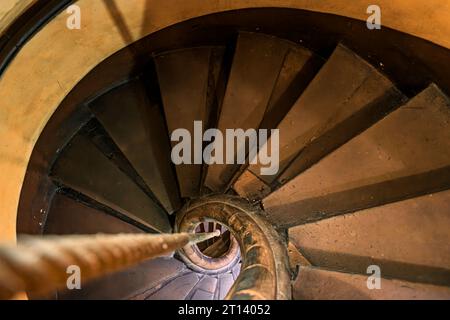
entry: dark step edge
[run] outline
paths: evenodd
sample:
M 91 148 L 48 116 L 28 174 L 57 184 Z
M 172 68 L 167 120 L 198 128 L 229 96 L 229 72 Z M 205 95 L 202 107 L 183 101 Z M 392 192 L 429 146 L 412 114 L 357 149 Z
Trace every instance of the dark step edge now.
M 270 137 L 271 129 L 276 129 L 280 123 L 289 112 L 296 102 L 304 92 L 314 78 L 315 78 L 326 61 L 319 56 L 311 52 L 311 56 L 303 67 L 293 80 L 286 90 L 274 104 L 274 106 L 271 110 L 272 112 L 268 111 L 267 106 L 261 122 L 258 129 L 268 129 L 268 140 Z M 225 190 L 228 192 L 239 178 L 249 167 L 250 160 L 247 153 L 246 158 L 246 163 L 239 167 L 227 185 Z M 275 117 L 274 113 L 281 108 L 283 111 L 282 117 Z M 270 95 L 272 97 L 279 79 L 278 77 Z M 293 46 L 299 47 L 309 51 L 309 50 L 294 43 L 289 42 Z M 287 50 L 284 60 L 286 59 L 292 49 Z M 256 175 L 254 175 L 260 180 L 267 184 Z M 281 67 L 280 72 L 281 74 L 282 69 Z
M 64 155 L 65 148 L 70 148 L 71 140 L 78 135 L 84 136 L 90 140 L 100 152 L 120 170 L 150 198 L 155 204 L 159 208 L 169 216 L 170 216 L 167 211 L 132 165 L 97 119 L 93 117 L 79 130 L 64 148 L 60 154 L 60 157 Z M 52 165 L 49 176 L 54 180 L 59 178 L 54 174 L 53 169 L 58 160 L 57 158 Z M 65 183 L 62 180 L 61 183 Z
M 224 99 L 227 85 L 231 70 L 236 43 L 233 44 L 226 47 L 219 48 L 213 48 L 211 52 L 208 78 L 207 101 L 207 109 L 209 113 L 207 117 L 208 122 L 204 130 L 217 127 L 220 116 L 222 104 Z M 209 167 L 205 162 L 202 166 L 199 190 L 200 196 L 208 194 L 210 190 L 206 187 L 205 183 L 207 176 Z M 203 142 L 203 149 L 211 142 Z M 218 70 L 214 68 L 219 66 Z M 217 75 L 213 72 L 218 72 Z
M 153 55 L 151 61 L 148 65 L 148 72 L 141 76 L 142 79 L 145 85 L 149 90 L 147 96 L 150 102 L 158 105 L 159 110 L 163 123 L 164 130 L 167 135 L 166 139 L 169 144 L 169 151 L 171 147 L 170 144 L 170 137 L 167 119 L 164 109 L 162 95 L 157 74 L 157 69 L 155 59 L 155 55 Z M 170 166 L 176 187 L 178 198 L 180 200 L 181 206 L 176 211 L 180 209 L 182 206 L 183 199 L 182 199 L 180 191 L 181 190 L 175 165 L 170 161 Z M 173 213 L 168 215 L 173 217 Z
M 231 63 L 230 61 L 228 69 L 226 63 L 229 59 L 231 62 L 234 54 L 234 44 L 230 46 L 220 46 L 202 45 L 168 50 L 155 53 L 152 53 L 152 70 L 154 75 L 153 84 L 158 90 L 158 102 L 161 109 L 161 113 L 164 120 L 164 124 L 170 143 L 170 133 L 166 114 L 162 97 L 162 93 L 157 74 L 156 59 L 163 56 L 175 54 L 196 49 L 210 49 L 209 66 L 208 72 L 207 95 L 206 101 L 208 113 L 206 126 L 204 130 L 214 127 L 217 123 L 220 113 L 220 109 L 225 93 L 226 86 L 231 68 Z M 202 164 L 200 172 L 200 177 L 197 189 L 197 195 L 200 196 L 208 193 L 204 185 L 207 173 L 207 164 Z M 172 163 L 172 169 L 177 185 L 177 189 L 181 200 L 181 187 L 176 170 L 176 166 Z M 222 59 L 219 70 L 214 69 L 214 63 L 218 63 Z M 214 71 L 219 71 L 217 82 L 215 83 Z M 222 87 L 220 83 L 224 82 Z M 188 198 L 183 199 L 188 201 Z
M 286 206 L 285 210 L 294 211 L 295 213 L 290 215 L 282 214 L 271 214 L 270 209 L 266 210 L 268 219 L 274 224 L 281 228 L 287 228 L 319 221 L 341 215 L 352 213 L 356 213 L 359 211 L 421 196 L 450 189 L 450 165 L 444 167 L 425 172 L 372 184 L 317 197 L 305 199 Z
M 195 272 L 189 269 L 186 269 L 179 273 L 175 276 L 167 280 L 161 282 L 153 288 L 148 290 L 145 294 L 145 296 L 143 300 L 147 300 L 152 296 L 156 294 L 160 291 L 164 289 L 166 286 L 175 281 L 179 278 L 181 277 Z M 200 276 L 199 278 L 195 284 L 189 291 L 185 298 L 186 301 L 186 298 L 198 284 L 201 278 Z
M 200 290 L 205 291 L 199 288 L 202 281 L 204 279 L 207 277 L 209 277 L 208 275 L 197 273 L 199 277 L 199 279 L 195 286 L 193 287 L 185 298 L 185 300 L 192 300 L 193 296 L 195 295 L 198 290 Z
M 154 283 L 152 283 L 152 287 L 138 293 L 136 293 L 128 297 L 126 300 L 145 300 L 154 294 L 158 291 L 164 288 L 166 285 L 175 280 L 181 276 L 183 276 L 189 273 L 190 272 L 189 270 L 185 268 L 177 273 L 172 274 L 168 276 L 162 278 L 158 281 Z
M 363 133 L 377 123 L 394 111 L 403 106 L 408 100 L 397 88 L 393 87 L 382 96 L 375 100 L 369 103 L 351 116 L 328 130 L 322 133 L 319 137 L 308 144 L 302 149 L 298 153 L 278 176 L 271 185 L 272 192 L 278 189 L 285 184 L 317 163 L 328 155 L 354 138 Z
M 381 271 L 381 277 L 385 279 L 400 280 L 423 284 L 428 284 L 440 286 L 450 287 L 450 269 L 441 267 L 430 266 L 410 263 L 363 256 L 353 255 L 349 254 L 324 251 L 317 249 L 309 249 L 299 248 L 308 260 L 312 262 L 312 266 L 307 266 L 307 268 L 318 269 L 328 271 L 359 275 L 370 276 L 366 271 L 370 265 L 376 265 L 380 267 Z M 329 260 L 335 261 L 336 257 L 348 261 L 340 263 L 337 267 L 331 263 L 314 263 L 315 259 L 311 258 L 313 255 L 321 255 L 324 257 L 333 257 Z
M 86 206 L 100 211 L 105 213 L 127 223 L 136 227 L 147 233 L 152 233 L 156 234 L 160 232 L 135 220 L 128 216 L 94 199 L 82 193 L 67 186 L 61 181 L 56 178 L 52 179 L 57 187 L 55 194 L 58 193 Z
M 284 169 L 279 172 L 273 183 L 269 185 L 256 174 L 251 171 L 249 172 L 270 188 L 271 192 L 267 194 L 264 198 L 269 196 L 291 180 L 308 169 L 331 153 L 371 127 L 394 111 L 403 106 L 408 100 L 397 88 L 393 87 L 382 96 L 368 104 L 358 112 L 338 124 L 329 130 L 324 132 L 321 136 L 311 142 L 302 149 L 297 154 Z M 234 184 L 243 172 L 249 168 L 247 163 L 238 173 L 235 177 L 230 187 Z M 264 199 L 259 199 L 255 201 L 260 201 Z M 290 174 L 293 169 L 294 173 Z
M 300 71 L 294 78 L 286 90 L 274 104 L 271 110 L 266 110 L 260 125 L 259 129 L 275 129 L 289 112 L 296 102 L 301 96 L 312 81 L 315 78 L 326 61 L 322 58 L 312 52 L 311 51 L 311 56 Z M 280 116 L 276 116 L 275 112 L 281 110 L 283 111 Z M 288 56 L 292 49 L 289 49 L 285 57 L 285 61 Z M 274 90 L 279 79 L 278 78 L 273 89 Z M 271 98 L 274 92 L 273 90 L 272 92 Z

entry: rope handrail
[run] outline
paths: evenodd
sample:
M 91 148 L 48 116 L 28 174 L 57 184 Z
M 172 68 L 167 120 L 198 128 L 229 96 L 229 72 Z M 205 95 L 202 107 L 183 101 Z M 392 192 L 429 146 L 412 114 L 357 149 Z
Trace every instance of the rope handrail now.
M 11 299 L 17 294 L 25 292 L 41 295 L 66 286 L 69 275 L 67 271 L 69 266 L 76 266 L 80 268 L 83 281 L 90 280 L 94 278 L 125 269 L 145 260 L 166 255 L 187 245 L 195 244 L 220 235 L 220 230 L 212 233 L 204 233 L 152 234 L 128 234 L 108 235 L 104 234 L 90 235 L 48 236 L 20 236 L 18 244 L 8 244 L 0 245 L 0 299 Z

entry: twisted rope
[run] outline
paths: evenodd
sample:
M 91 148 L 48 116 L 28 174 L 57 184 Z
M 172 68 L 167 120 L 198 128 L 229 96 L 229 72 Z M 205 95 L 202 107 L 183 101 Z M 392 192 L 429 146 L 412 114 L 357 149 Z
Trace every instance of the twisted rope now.
M 221 232 L 192 234 L 185 233 L 152 235 L 145 234 L 93 235 L 77 235 L 67 236 L 21 237 L 18 245 L 0 245 L 0 299 L 10 299 L 19 293 L 26 292 L 36 294 L 45 294 L 59 288 L 64 288 L 67 284 L 68 275 L 67 268 L 74 265 L 80 268 L 83 281 L 88 280 L 130 267 L 145 260 L 166 255 L 189 244 L 201 242 L 219 235 Z

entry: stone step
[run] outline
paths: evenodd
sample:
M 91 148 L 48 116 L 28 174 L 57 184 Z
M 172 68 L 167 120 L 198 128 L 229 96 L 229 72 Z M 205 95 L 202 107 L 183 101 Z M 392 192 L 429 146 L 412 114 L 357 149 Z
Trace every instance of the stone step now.
M 173 173 L 170 158 L 169 140 L 164 123 L 164 119 L 157 104 L 151 101 L 147 95 L 148 90 L 142 80 L 133 80 L 113 90 L 94 100 L 90 105 L 93 112 L 110 136 L 133 166 L 134 168 L 166 210 L 171 213 L 179 208 L 181 204 L 178 194 L 173 187 L 177 183 Z
M 403 96 L 388 79 L 365 61 L 344 46 L 339 45 L 331 56 L 279 124 L 279 171 L 272 175 L 261 175 L 261 163 L 248 166 L 248 170 L 251 174 L 242 175 L 243 180 L 237 182 L 235 189 L 240 195 L 253 200 L 257 200 L 266 195 L 265 189 L 275 185 L 281 185 L 290 180 L 335 149 L 383 117 L 394 108 L 399 106 L 404 100 Z M 269 139 L 268 146 L 273 144 Z
M 185 265 L 173 258 L 157 258 L 142 263 L 123 271 L 116 273 L 85 283 L 82 280 L 81 290 L 67 290 L 58 292 L 58 298 L 65 300 L 123 300 L 127 299 L 136 300 L 142 300 L 152 291 L 170 281 L 186 271 Z
M 431 85 L 405 105 L 390 114 L 371 127 L 330 154 L 315 165 L 264 199 L 263 204 L 269 218 L 276 224 L 289 227 L 315 221 L 358 210 L 377 206 L 450 188 L 450 101 L 435 85 Z
M 71 140 L 69 144 L 64 150 L 53 167 L 51 173 L 52 178 L 59 184 L 70 188 L 124 215 L 128 218 L 152 229 L 159 232 L 171 232 L 171 227 L 166 212 L 156 203 L 126 174 L 118 167 L 105 155 L 100 151 L 88 137 L 83 134 L 79 134 Z
M 280 98 L 287 85 L 286 81 L 292 80 L 295 71 L 288 70 L 283 64 L 288 53 L 295 45 L 287 41 L 261 34 L 241 32 L 238 38 L 230 75 L 228 81 L 217 127 L 223 134 L 229 129 L 259 129 L 268 108 L 273 112 L 278 112 L 273 107 Z M 208 171 L 206 176 L 205 185 L 214 192 L 224 192 L 241 165 L 237 164 L 214 164 L 208 166 Z M 308 52 L 302 51 L 299 57 L 290 57 L 298 65 L 302 65 L 309 56 Z M 270 122 L 277 116 L 267 117 L 266 126 L 271 126 Z
M 332 218 L 314 223 L 299 226 L 289 229 L 289 236 L 291 241 L 305 256 L 313 265 L 327 269 L 364 274 L 369 265 L 378 265 L 386 277 L 418 282 L 450 286 L 450 217 L 448 210 L 450 203 L 450 190 L 411 199 Z
M 169 137 L 176 129 L 187 129 L 194 140 L 194 121 L 202 121 L 204 128 L 210 125 L 210 117 L 214 111 L 212 98 L 218 79 L 218 74 L 215 70 L 220 69 L 221 59 L 215 59 L 216 55 L 223 55 L 223 49 L 212 47 L 198 47 L 172 51 L 156 55 L 155 60 L 167 125 L 169 132 Z M 176 164 L 176 170 L 181 196 L 187 198 L 199 196 L 202 178 L 202 164 Z M 173 141 L 171 146 L 175 146 L 179 142 Z M 192 150 L 190 155 L 194 156 L 195 150 Z M 192 149 L 195 145 L 191 140 Z
M 361 275 L 337 272 L 305 267 L 302 267 L 293 285 L 293 299 L 298 300 L 446 300 L 450 299 L 450 288 L 446 287 L 429 285 L 398 280 L 381 278 L 381 285 L 380 289 L 374 289 L 370 290 L 367 285 L 368 275 Z
M 178 277 L 166 284 L 160 289 L 151 295 L 146 298 L 146 300 L 185 300 L 186 298 L 198 283 L 200 279 L 200 277 L 197 273 L 193 272 L 189 272 Z

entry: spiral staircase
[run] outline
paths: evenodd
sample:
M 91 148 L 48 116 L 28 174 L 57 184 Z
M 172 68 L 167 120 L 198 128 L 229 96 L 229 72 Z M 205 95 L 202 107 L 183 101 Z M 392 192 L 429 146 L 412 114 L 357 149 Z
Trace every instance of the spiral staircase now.
M 385 73 L 383 63 L 375 64 L 338 39 L 328 45 L 329 52 L 317 50 L 310 44 L 247 28 L 232 28 L 224 42 L 216 41 L 217 32 L 182 46 L 153 50 L 150 38 L 102 62 L 72 90 L 48 122 L 33 151 L 23 185 L 19 207 L 18 232 L 40 234 L 155 233 L 221 231 L 221 236 L 165 257 L 147 261 L 133 268 L 84 284 L 81 290 L 60 290 L 45 298 L 62 299 L 220 300 L 241 289 L 241 298 L 322 299 L 450 299 L 450 101 L 445 90 L 431 79 L 414 88 Z M 262 164 L 228 165 L 173 165 L 170 158 L 171 146 L 170 133 L 179 128 L 193 129 L 194 121 L 202 121 L 206 128 L 280 129 L 280 169 L 276 175 L 260 175 Z M 369 290 L 367 286 L 367 268 L 372 265 L 380 266 L 382 289 Z M 246 281 L 263 278 L 246 287 Z

